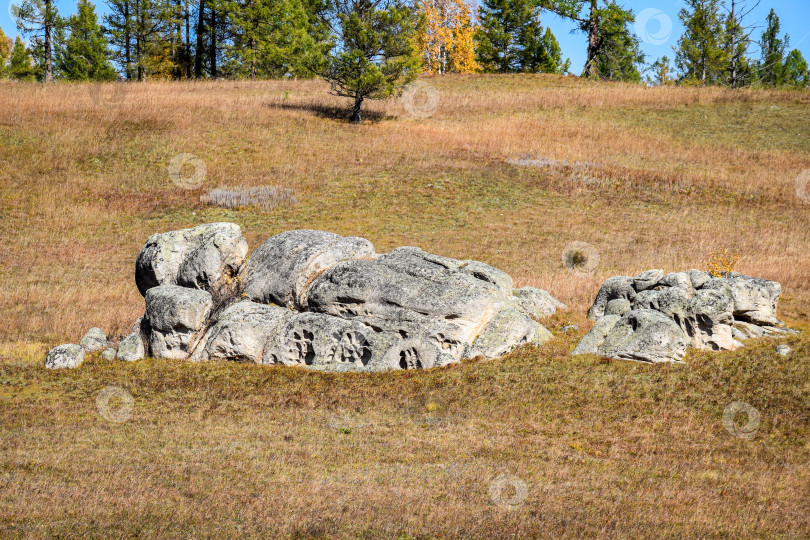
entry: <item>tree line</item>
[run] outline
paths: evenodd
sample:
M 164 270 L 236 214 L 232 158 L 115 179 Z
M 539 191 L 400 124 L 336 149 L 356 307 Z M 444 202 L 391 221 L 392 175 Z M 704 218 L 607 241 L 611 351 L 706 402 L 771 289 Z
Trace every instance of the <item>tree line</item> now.
M 779 18 L 773 9 L 759 27 L 749 20 L 757 0 L 687 0 L 678 15 L 685 29 L 673 48 L 674 60 L 666 56 L 646 64 L 639 37 L 632 31 L 637 14 L 611 0 L 482 0 L 479 8 L 467 0 L 106 0 L 107 14 L 100 18 L 91 0 L 78 0 L 76 14 L 62 18 L 53 0 L 24 0 L 12 8 L 19 32 L 28 39 L 28 46 L 18 35 L 14 43 L 0 31 L 0 77 L 34 81 L 129 81 L 222 78 L 238 79 L 323 77 L 331 83 L 334 93 L 354 98 L 353 119 L 359 120 L 363 100 L 389 96 L 421 73 L 570 73 L 571 67 L 552 31 L 541 23 L 544 16 L 551 12 L 571 22 L 573 30 L 586 36 L 587 55 L 582 77 L 665 85 L 678 84 L 807 88 L 809 79 L 807 63 L 798 49 L 789 50 L 790 37 L 781 33 Z

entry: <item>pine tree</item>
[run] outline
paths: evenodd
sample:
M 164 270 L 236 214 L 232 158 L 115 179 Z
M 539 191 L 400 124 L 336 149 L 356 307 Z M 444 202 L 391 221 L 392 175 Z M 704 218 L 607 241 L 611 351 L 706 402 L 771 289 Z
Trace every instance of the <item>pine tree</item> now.
M 687 7 L 680 10 L 679 17 L 685 28 L 685 32 L 679 40 L 676 52 L 676 63 L 681 72 L 682 81 L 689 83 L 699 83 L 705 85 L 723 81 L 729 62 L 728 51 L 724 49 L 723 45 L 726 41 L 725 35 L 725 26 L 719 12 L 720 0 L 685 0 Z
M 582 76 L 597 78 L 637 81 L 641 80 L 638 66 L 645 61 L 640 49 L 639 41 L 630 28 L 635 19 L 633 11 L 622 7 L 611 0 L 605 0 L 604 7 L 600 8 L 598 0 L 537 0 L 544 9 L 575 22 L 579 30 L 587 34 L 587 56 Z
M 423 70 L 429 73 L 468 73 L 478 71 L 479 67 L 475 58 L 475 34 L 477 25 L 473 6 L 466 0 L 421 0 L 418 5 L 425 21 L 424 31 L 419 35 L 419 46 L 422 56 Z
M 135 0 L 107 0 L 106 4 L 109 11 L 104 17 L 105 30 L 112 48 L 112 58 L 128 81 L 137 77 L 135 66 L 134 48 Z
M 799 50 L 793 49 L 786 57 L 784 65 L 784 80 L 785 84 L 792 86 L 798 89 L 807 89 L 810 82 L 810 75 L 807 62 Z
M 66 42 L 64 55 L 61 61 L 61 70 L 65 78 L 69 80 L 85 81 L 89 80 L 100 81 L 116 80 L 117 75 L 110 61 L 110 53 L 95 12 L 95 6 L 87 0 L 79 0 L 77 7 L 77 13 L 69 18 L 67 23 L 70 30 L 70 35 Z
M 9 69 L 9 73 L 12 79 L 23 81 L 36 81 L 36 71 L 33 64 L 33 59 L 24 42 L 17 35 L 11 54 Z
M 536 72 L 559 73 L 567 72 L 570 65 L 568 61 L 562 63 L 560 45 L 549 29 L 544 29 L 540 22 L 540 11 L 532 0 L 485 0 L 481 10 L 481 25 L 477 34 L 478 46 L 478 60 L 484 70 L 491 72 Z
M 478 61 L 485 71 L 507 73 L 524 71 L 524 58 L 525 41 L 531 34 L 529 27 L 533 22 L 535 9 L 531 0 L 483 0 L 481 8 L 481 23 L 477 35 L 478 45 L 477 49 Z
M 35 50 L 35 58 L 39 56 L 43 80 L 47 83 L 53 81 L 53 72 L 54 34 L 61 25 L 62 21 L 52 0 L 23 0 L 19 6 L 15 5 L 11 9 L 16 21 L 17 27 L 23 35 L 31 37 L 31 42 Z
M 610 2 L 606 7 L 598 11 L 598 21 L 597 44 L 594 59 L 597 74 L 599 78 L 633 82 L 640 82 L 641 78 L 638 66 L 644 62 L 644 57 L 640 48 L 640 41 L 629 28 L 636 21 L 633 12 Z
M 652 84 L 658 86 L 668 86 L 674 84 L 674 80 L 672 76 L 673 69 L 672 66 L 671 61 L 666 55 L 658 59 L 650 65 L 648 70 L 653 74 L 651 76 L 647 75 L 646 80 L 648 84 Z
M 747 56 L 750 43 L 749 32 L 742 24 L 742 20 L 737 9 L 736 1 L 732 0 L 732 9 L 725 23 L 725 28 L 723 48 L 728 59 L 728 74 L 719 81 L 734 88 L 748 86 L 754 81 L 755 73 Z
M 312 68 L 317 68 L 323 57 L 323 45 L 316 42 L 309 15 L 301 0 L 236 0 L 228 4 L 231 42 L 227 54 L 228 62 L 227 71 L 230 75 L 240 77 L 247 76 L 251 78 L 305 77 L 313 75 Z
M 9 73 L 9 68 L 8 63 L 10 59 L 13 44 L 12 40 L 5 35 L 0 27 L 0 79 L 4 79 L 8 77 Z
M 416 43 L 420 30 L 421 18 L 412 7 L 398 0 L 336 0 L 331 3 L 327 19 L 333 22 L 333 45 L 320 75 L 331 84 L 332 93 L 339 96 L 350 97 L 354 100 L 350 121 L 354 123 L 362 123 L 362 105 L 365 99 L 386 98 L 396 94 L 403 86 L 418 77 L 421 61 Z
M 789 38 L 786 34 L 783 40 L 779 38 L 780 29 L 780 21 L 774 10 L 771 9 L 767 18 L 767 26 L 761 37 L 761 46 L 762 56 L 761 63 L 759 67 L 759 78 L 762 83 L 767 86 L 778 86 L 785 83 L 784 59 L 786 49 L 789 43 Z

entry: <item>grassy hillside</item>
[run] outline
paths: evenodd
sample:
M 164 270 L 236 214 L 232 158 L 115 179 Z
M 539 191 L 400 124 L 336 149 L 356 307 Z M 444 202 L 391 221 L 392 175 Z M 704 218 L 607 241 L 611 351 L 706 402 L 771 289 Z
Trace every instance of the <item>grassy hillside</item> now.
M 441 98 L 434 116 L 411 119 L 398 101 L 371 104 L 373 121 L 355 127 L 340 119 L 343 103 L 318 82 L 209 83 L 88 86 L 0 84 L 0 493 L 0 536 L 234 537 L 241 536 L 441 538 L 470 537 L 793 537 L 810 535 L 810 337 L 784 339 L 795 351 L 785 359 L 774 352 L 774 342 L 752 342 L 743 351 L 689 354 L 686 366 L 651 366 L 568 355 L 590 324 L 583 315 L 605 277 L 650 269 L 705 269 L 712 253 L 725 248 L 742 256 L 736 270 L 782 282 L 781 316 L 796 328 L 810 330 L 810 206 L 796 195 L 794 180 L 810 166 L 810 93 L 640 87 L 543 76 L 468 76 L 427 79 Z M 504 359 L 420 373 L 326 375 L 290 368 L 152 361 L 126 365 L 90 358 L 79 370 L 49 374 L 41 365 L 49 346 L 78 340 L 91 325 L 120 336 L 145 309 L 132 277 L 135 257 L 149 234 L 215 221 L 238 222 L 253 249 L 271 235 L 292 228 L 317 228 L 372 239 L 379 252 L 405 244 L 452 257 L 480 259 L 510 272 L 517 284 L 545 288 L 572 308 L 545 322 L 557 337 L 543 349 L 522 349 Z M 215 187 L 273 185 L 294 190 L 298 204 L 274 210 L 217 208 L 200 202 L 200 196 Z M 172 183 L 166 166 L 180 152 L 198 155 L 208 170 L 201 190 L 185 190 Z M 586 241 L 599 251 L 600 265 L 591 277 L 571 276 L 560 262 L 566 244 Z M 752 440 L 734 436 L 722 425 L 723 410 L 738 400 L 757 408 L 761 422 Z M 134 399 L 130 418 L 120 424 L 103 418 L 95 400 L 108 385 L 123 387 Z M 498 497 L 495 478 L 516 482 Z M 560 328 L 573 322 L 581 330 L 565 333 Z

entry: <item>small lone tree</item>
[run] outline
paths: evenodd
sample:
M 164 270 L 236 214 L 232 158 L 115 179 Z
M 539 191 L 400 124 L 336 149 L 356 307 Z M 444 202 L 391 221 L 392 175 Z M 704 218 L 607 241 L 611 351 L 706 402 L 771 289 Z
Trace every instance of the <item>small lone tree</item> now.
M 416 40 L 422 21 L 413 8 L 399 0 L 332 0 L 326 22 L 332 34 L 333 42 L 324 67 L 313 69 L 331 84 L 332 94 L 355 99 L 350 119 L 351 123 L 362 123 L 362 105 L 365 99 L 382 99 L 392 96 L 406 84 L 417 78 L 420 68 L 420 56 Z

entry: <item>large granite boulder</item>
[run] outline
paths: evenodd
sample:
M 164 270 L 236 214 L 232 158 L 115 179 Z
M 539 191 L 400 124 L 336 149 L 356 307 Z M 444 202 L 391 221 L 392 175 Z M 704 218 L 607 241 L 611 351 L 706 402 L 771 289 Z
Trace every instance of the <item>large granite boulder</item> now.
M 296 230 L 284 232 L 267 240 L 239 268 L 235 287 L 228 296 L 212 297 L 208 285 L 181 279 L 182 268 L 175 278 L 165 273 L 167 283 L 146 288 L 146 314 L 140 327 L 146 336 L 149 354 L 158 358 L 189 359 L 193 361 L 226 360 L 251 363 L 293 365 L 329 371 L 372 371 L 431 368 L 479 356 L 498 357 L 523 344 L 544 344 L 552 335 L 537 320 L 565 307 L 540 288 L 513 289 L 511 276 L 483 262 L 437 256 L 412 247 L 398 248 L 387 254 L 378 254 L 369 240 L 320 231 Z M 187 263 L 175 256 L 172 263 L 179 269 Z M 209 256 L 210 260 L 227 261 L 230 255 Z M 147 245 L 162 246 L 153 237 Z M 162 237 L 177 238 L 176 232 Z
M 149 331 L 148 338 L 150 354 L 156 358 L 185 359 L 190 355 L 199 340 L 202 332 L 208 321 L 213 305 L 212 295 L 205 291 L 187 288 L 176 285 L 163 285 L 148 289 L 146 296 L 146 313 L 145 317 Z
M 145 296 L 148 290 L 159 285 L 178 285 L 189 288 L 201 289 L 216 294 L 229 294 L 233 285 L 233 280 L 238 272 L 247 254 L 248 246 L 238 225 L 230 223 L 212 223 L 193 228 L 152 235 L 147 241 L 136 260 L 136 284 L 141 294 Z
M 775 313 L 782 286 L 775 282 L 732 273 L 718 278 L 697 270 L 666 274 L 659 270 L 649 270 L 634 278 L 621 276 L 610 278 L 603 284 L 588 315 L 597 321 L 572 354 L 599 354 L 610 357 L 651 362 L 671 362 L 680 361 L 688 347 L 706 350 L 732 350 L 741 346 L 744 339 L 784 335 L 792 331 L 782 327 Z

